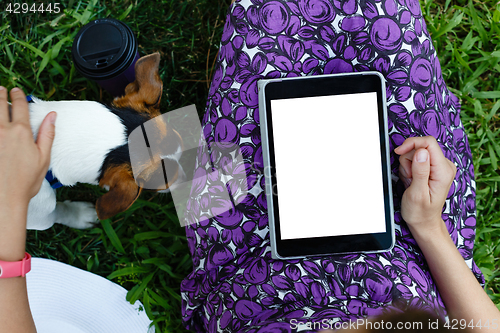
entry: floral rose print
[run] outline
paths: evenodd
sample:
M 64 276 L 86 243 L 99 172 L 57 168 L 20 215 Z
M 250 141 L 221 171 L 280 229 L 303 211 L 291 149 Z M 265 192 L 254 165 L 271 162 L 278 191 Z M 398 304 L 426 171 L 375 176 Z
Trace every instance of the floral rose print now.
M 327 24 L 332 22 L 335 16 L 335 12 L 333 6 L 331 2 L 327 0 L 318 0 L 314 1 L 306 0 L 302 0 L 298 2 L 298 6 L 303 17 L 306 21 L 312 24 Z
M 289 20 L 289 15 L 287 10 L 284 4 L 278 1 L 270 1 L 262 6 L 260 9 L 260 15 L 262 28 L 269 34 L 274 35 L 281 33 L 287 27 Z
M 395 52 L 399 50 L 401 45 L 402 39 L 401 29 L 397 23 L 393 19 L 386 17 L 381 17 L 376 20 L 371 27 L 370 36 L 371 41 L 375 47 L 379 50 L 383 52 L 391 53 Z
M 393 306 L 401 308 L 415 306 L 433 311 L 442 317 L 446 314 L 443 303 L 429 272 L 423 256 L 400 214 L 400 207 L 404 186 L 399 180 L 393 183 L 396 231 L 396 244 L 393 251 L 379 254 L 355 254 L 285 261 L 273 260 L 270 255 L 268 222 L 259 123 L 257 83 L 259 79 L 376 70 L 386 77 L 388 117 L 392 174 L 398 175 L 399 160 L 392 150 L 410 136 L 432 135 L 437 139 L 446 157 L 456 164 L 458 171 L 446 201 L 443 218 L 452 238 L 463 257 L 480 282 L 484 283 L 483 276 L 472 259 L 476 220 L 474 173 L 470 148 L 460 120 L 460 102 L 448 89 L 442 76 L 440 64 L 425 25 L 418 0 L 240 0 L 231 5 L 226 21 L 203 120 L 203 133 L 208 143 L 223 148 L 198 152 L 196 175 L 186 215 L 199 222 L 185 227 L 194 269 L 181 284 L 183 320 L 188 329 L 200 332 L 292 332 L 290 320 L 341 321 L 379 314 Z M 244 165 L 233 165 L 224 148 L 235 144 L 240 145 Z M 248 194 L 237 203 L 220 197 L 226 187 L 230 193 L 237 193 L 243 184 L 248 186 Z M 225 184 L 220 173 L 210 173 L 210 161 L 221 161 L 225 173 L 235 178 Z

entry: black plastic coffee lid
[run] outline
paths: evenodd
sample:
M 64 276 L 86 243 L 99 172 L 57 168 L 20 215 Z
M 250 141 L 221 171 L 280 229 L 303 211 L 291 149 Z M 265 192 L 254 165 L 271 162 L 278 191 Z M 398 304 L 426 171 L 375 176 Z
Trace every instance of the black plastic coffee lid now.
M 111 18 L 96 19 L 84 26 L 79 32 L 75 38 L 72 48 L 72 54 L 75 66 L 85 77 L 95 80 L 105 80 L 110 79 L 119 75 L 127 69 L 132 63 L 137 52 L 137 42 L 135 37 L 130 28 L 122 22 Z

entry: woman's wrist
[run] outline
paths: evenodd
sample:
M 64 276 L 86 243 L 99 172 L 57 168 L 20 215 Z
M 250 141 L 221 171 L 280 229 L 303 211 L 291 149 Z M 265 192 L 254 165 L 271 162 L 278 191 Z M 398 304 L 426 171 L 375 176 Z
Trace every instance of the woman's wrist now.
M 10 228 L 0 228 L 0 260 L 5 261 L 18 261 L 23 259 L 24 257 L 26 245 L 26 230 L 20 231 L 16 228 Z
M 434 223 L 432 228 L 427 227 L 421 228 L 423 227 L 413 227 L 408 224 L 408 226 L 414 238 L 417 242 L 420 247 L 425 246 L 427 242 L 440 241 L 447 240 L 450 236 L 445 223 L 440 217 L 439 220 Z
M 18 236 L 14 238 L 9 242 L 3 242 L 0 246 L 0 261 L 9 261 L 13 262 L 22 260 L 25 256 L 25 248 L 26 236 Z
M 0 204 L 0 260 L 5 261 L 15 261 L 22 260 L 25 252 L 26 234 L 27 204 L 19 203 L 8 204 L 4 202 L 3 204 Z

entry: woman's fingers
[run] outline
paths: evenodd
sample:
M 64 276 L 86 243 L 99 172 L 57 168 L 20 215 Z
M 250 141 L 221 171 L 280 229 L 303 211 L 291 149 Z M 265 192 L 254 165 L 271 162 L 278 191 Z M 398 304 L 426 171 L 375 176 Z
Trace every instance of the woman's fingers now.
M 400 156 L 400 164 L 402 164 L 405 172 L 408 174 L 408 178 L 413 178 L 411 167 L 411 162 L 413 158 L 413 154 L 419 149 L 424 148 L 428 151 L 430 160 L 431 175 L 431 180 L 443 180 L 449 177 L 449 171 L 444 166 L 450 163 L 454 164 L 445 157 L 441 148 L 434 137 L 430 136 L 424 137 L 412 137 L 405 140 L 402 145 L 393 150 L 394 152 Z
M 25 94 L 21 89 L 17 88 L 13 88 L 10 93 L 12 104 L 12 122 L 24 123 L 29 126 L 29 109 Z
M 9 112 L 7 100 L 7 90 L 4 86 L 0 86 L 0 124 L 8 123 L 9 121 Z
M 411 179 L 412 177 L 412 166 L 413 156 L 415 152 L 415 150 L 411 150 L 405 154 L 400 156 L 399 160 L 400 164 L 399 170 L 403 177 L 407 179 Z
M 400 177 L 406 186 L 407 188 L 411 184 L 414 178 L 412 167 L 415 152 L 424 148 L 426 149 L 429 154 L 430 164 L 430 181 L 447 182 L 453 180 L 456 173 L 456 168 L 455 164 L 446 158 L 443 153 L 441 148 L 434 137 L 430 136 L 425 137 L 414 137 L 406 139 L 405 142 L 394 150 L 396 154 L 400 155 L 399 160 L 400 164 L 399 169 Z M 452 178 L 449 177 L 453 174 Z
M 412 137 L 405 140 L 401 146 L 400 146 L 393 150 L 396 154 L 401 155 L 405 154 L 413 150 L 415 151 L 421 148 L 426 148 L 430 155 L 431 167 L 434 166 L 445 163 L 446 158 L 445 158 L 441 148 L 434 137 L 430 136 L 425 137 Z
M 39 130 L 37 139 L 37 143 L 39 150 L 41 154 L 42 162 L 44 168 L 48 168 L 50 163 L 50 154 L 52 145 L 55 135 L 55 128 L 56 112 L 50 112 L 45 118 L 42 123 Z
M 412 179 L 405 176 L 404 175 L 402 171 L 403 170 L 401 166 L 400 165 L 399 173 L 399 177 L 400 179 L 403 183 L 405 187 L 406 188 L 407 188 L 411 185 Z

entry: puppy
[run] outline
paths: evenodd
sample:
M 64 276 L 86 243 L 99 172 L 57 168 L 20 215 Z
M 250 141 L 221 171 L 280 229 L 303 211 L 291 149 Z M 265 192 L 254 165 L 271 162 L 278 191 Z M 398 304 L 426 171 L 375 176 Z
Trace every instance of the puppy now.
M 182 140 L 179 134 L 158 117 L 155 125 L 158 132 L 154 135 L 157 147 L 167 141 L 172 153 L 152 156 L 141 168 L 141 173 L 134 178 L 131 166 L 128 145 L 128 137 L 133 130 L 151 119 L 161 115 L 159 107 L 162 93 L 162 82 L 158 73 L 160 57 L 159 52 L 139 59 L 135 65 L 136 79 L 126 87 L 124 96 L 115 98 L 110 105 L 89 101 L 69 101 L 47 102 L 36 99 L 30 105 L 30 121 L 35 139 L 42 121 L 49 112 L 57 111 L 57 118 L 55 128 L 56 132 L 52 148 L 50 165 L 49 169 L 62 185 L 71 186 L 79 182 L 99 185 L 109 191 L 98 199 L 96 205 L 85 202 L 56 202 L 55 191 L 45 179 L 39 192 L 29 203 L 27 229 L 44 230 L 51 227 L 56 222 L 75 228 L 89 228 L 100 219 L 106 219 L 129 208 L 141 193 L 143 184 L 159 173 L 164 173 L 166 159 L 170 168 L 177 168 L 174 177 L 156 191 L 167 192 L 169 187 L 182 180 L 185 176 L 178 162 L 182 151 Z

